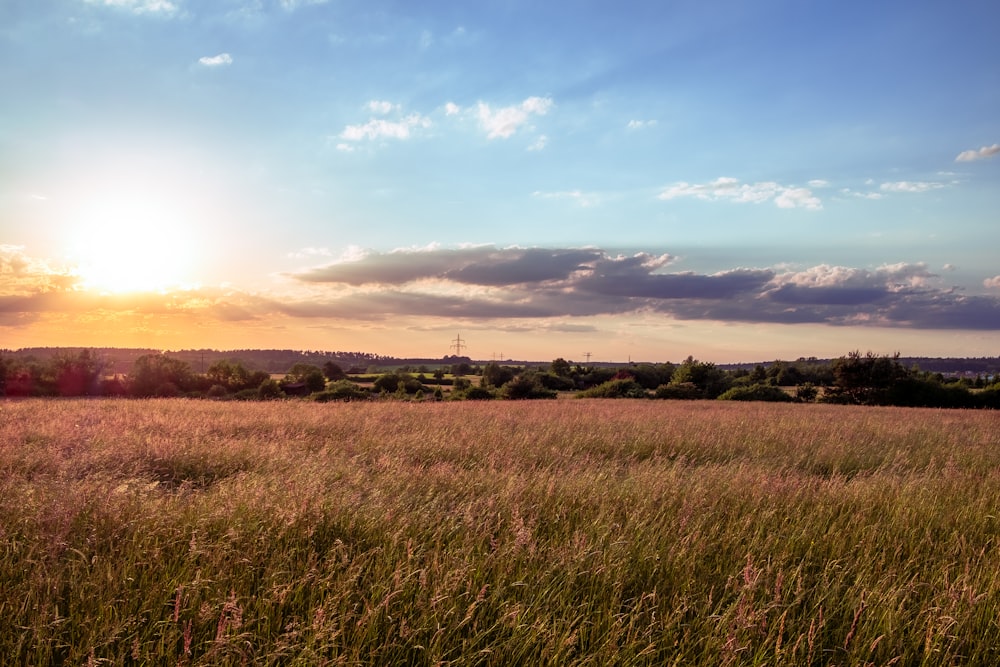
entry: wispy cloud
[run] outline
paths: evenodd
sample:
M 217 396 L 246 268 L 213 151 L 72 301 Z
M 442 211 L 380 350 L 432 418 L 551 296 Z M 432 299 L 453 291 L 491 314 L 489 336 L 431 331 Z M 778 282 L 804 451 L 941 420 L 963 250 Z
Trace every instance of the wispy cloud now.
M 178 4 L 169 0 L 83 0 L 88 4 L 109 7 L 131 11 L 136 14 L 144 14 L 164 16 L 170 17 L 178 14 L 180 11 Z
M 643 120 L 633 119 L 628 122 L 626 127 L 630 130 L 639 130 L 655 126 L 659 123 L 656 119 L 650 120 Z
M 593 206 L 597 204 L 599 200 L 598 195 L 591 193 L 587 193 L 580 190 L 571 190 L 569 191 L 558 191 L 550 192 L 536 191 L 532 193 L 532 196 L 539 199 L 560 200 L 569 200 L 575 202 L 580 206 L 585 208 Z
M 301 6 L 318 5 L 326 4 L 329 0 L 280 0 L 281 7 L 289 12 Z
M 714 181 L 702 184 L 692 184 L 685 182 L 679 182 L 665 188 L 657 197 L 662 200 L 670 200 L 683 197 L 691 197 L 708 201 L 725 200 L 743 203 L 760 203 L 772 201 L 780 208 L 803 208 L 815 210 L 822 208 L 822 202 L 807 188 L 783 185 L 775 182 L 759 182 L 751 184 L 741 183 L 737 178 L 721 177 Z
M 1000 144 L 992 144 L 994 145 L 981 147 L 977 150 L 967 150 L 960 153 L 955 159 L 956 162 L 968 162 L 989 159 L 1000 153 Z
M 545 115 L 553 106 L 553 99 L 546 97 L 528 97 L 521 104 L 494 109 L 487 103 L 479 102 L 477 106 L 477 116 L 481 127 L 486 132 L 489 139 L 501 138 L 506 139 L 510 137 L 530 121 L 531 117 Z
M 221 67 L 230 65 L 233 63 L 233 59 L 229 53 L 222 53 L 215 56 L 207 56 L 199 58 L 199 63 L 203 66 L 212 68 L 217 67 Z
M 928 182 L 918 181 L 914 182 L 908 181 L 899 181 L 897 182 L 888 182 L 880 184 L 880 189 L 885 192 L 896 193 L 921 193 L 943 188 L 948 187 L 948 183 L 936 182 Z

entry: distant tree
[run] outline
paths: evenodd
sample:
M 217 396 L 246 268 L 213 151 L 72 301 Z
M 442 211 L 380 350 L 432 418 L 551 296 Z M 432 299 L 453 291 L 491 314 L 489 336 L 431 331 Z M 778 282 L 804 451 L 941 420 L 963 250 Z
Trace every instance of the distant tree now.
M 176 394 L 190 389 L 195 385 L 194 376 L 190 365 L 185 362 L 161 354 L 152 354 L 139 357 L 134 363 L 128 378 L 128 383 L 130 394 L 138 397 L 149 397 L 168 394 L 172 391 Z
M 500 392 L 503 398 L 518 400 L 518 399 L 552 398 L 557 398 L 556 392 L 545 388 L 540 381 L 538 372 L 533 371 L 520 374 L 503 385 Z
M 644 388 L 650 390 L 654 389 L 662 384 L 669 383 L 675 370 L 675 365 L 668 363 L 661 364 L 638 364 L 630 368 L 629 372 L 636 382 Z
M 689 356 L 681 365 L 676 368 L 671 379 L 671 384 L 682 384 L 689 383 L 696 386 L 702 398 L 716 398 L 729 388 L 731 381 L 727 374 L 710 362 L 700 362 Z
M 279 383 L 275 380 L 269 378 L 261 383 L 257 391 L 257 397 L 262 400 L 271 400 L 281 398 L 285 395 Z
M 547 389 L 557 391 L 571 391 L 575 389 L 576 385 L 572 377 L 562 376 L 556 375 L 551 372 L 537 373 L 538 381 Z
M 516 374 L 515 369 L 505 366 L 501 366 L 495 362 L 490 362 L 484 366 L 481 378 L 481 387 L 500 387 L 514 378 Z
M 451 369 L 451 374 L 457 377 L 461 377 L 472 373 L 472 366 L 467 362 L 459 362 L 461 363 L 452 364 Z
M 796 388 L 796 397 L 799 401 L 806 402 L 813 402 L 818 398 L 819 392 L 816 386 L 809 382 L 805 382 Z
M 336 363 L 332 361 L 328 361 L 324 363 L 322 371 L 327 380 L 334 382 L 346 379 L 346 374 L 342 368 Z
M 556 376 L 565 377 L 569 377 L 572 373 L 572 368 L 569 362 L 560 357 L 553 360 L 550 365 L 550 372 Z
M 313 393 L 321 391 L 326 387 L 326 381 L 323 371 L 318 367 L 314 365 L 305 363 L 296 363 L 290 368 L 282 382 L 283 385 L 294 384 L 304 384 L 308 393 Z
M 56 392 L 61 396 L 74 396 L 95 395 L 100 393 L 102 375 L 106 363 L 86 348 L 74 353 L 65 352 L 57 353 L 49 362 Z
M 910 372 L 900 364 L 898 353 L 891 357 L 877 355 L 870 351 L 863 356 L 859 351 L 854 351 L 832 363 L 835 385 L 825 396 L 825 400 L 832 402 L 841 402 L 866 405 L 884 405 L 889 403 L 890 388 L 897 382 L 910 376 Z
M 250 371 L 240 361 L 218 360 L 207 369 L 205 376 L 209 385 L 220 385 L 232 392 L 259 387 L 262 382 L 270 377 L 266 371 Z

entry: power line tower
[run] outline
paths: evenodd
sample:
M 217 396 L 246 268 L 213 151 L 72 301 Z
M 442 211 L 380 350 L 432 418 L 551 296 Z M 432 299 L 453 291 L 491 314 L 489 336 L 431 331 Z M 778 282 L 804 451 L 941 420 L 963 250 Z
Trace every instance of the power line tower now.
M 456 356 L 462 356 L 462 350 L 468 346 L 461 338 L 459 333 L 456 338 L 451 343 L 450 347 L 456 350 Z
M 589 365 L 591 356 L 592 356 L 590 352 L 587 352 L 583 353 L 586 358 L 586 362 L 588 366 Z

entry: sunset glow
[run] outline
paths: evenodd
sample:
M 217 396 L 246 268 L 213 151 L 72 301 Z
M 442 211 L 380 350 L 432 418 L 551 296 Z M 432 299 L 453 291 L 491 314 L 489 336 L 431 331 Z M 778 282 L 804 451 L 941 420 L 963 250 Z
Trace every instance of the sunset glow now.
M 154 200 L 129 197 L 116 197 L 100 202 L 84 210 L 71 232 L 70 259 L 84 289 L 113 293 L 162 291 L 190 287 L 197 249 L 191 238 L 185 235 L 184 227 Z

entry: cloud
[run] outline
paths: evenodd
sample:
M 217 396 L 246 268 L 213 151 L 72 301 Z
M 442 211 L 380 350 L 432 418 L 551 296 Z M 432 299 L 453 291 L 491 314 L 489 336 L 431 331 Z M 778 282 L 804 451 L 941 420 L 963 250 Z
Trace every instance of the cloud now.
M 501 138 L 506 139 L 513 135 L 530 120 L 532 116 L 547 114 L 554 104 L 551 98 L 529 97 L 520 104 L 496 109 L 492 109 L 489 105 L 480 101 L 477 106 L 477 115 L 481 128 L 486 132 L 489 139 Z
M 370 111 L 381 115 L 385 115 L 395 110 L 399 107 L 388 101 L 372 100 L 365 107 Z
M 143 14 L 156 15 L 170 17 L 178 14 L 180 10 L 177 4 L 168 0 L 84 0 L 88 4 L 109 7 L 130 11 L 135 14 Z
M 839 191 L 842 195 L 871 200 L 881 200 L 884 196 L 881 192 L 861 192 L 853 191 L 848 188 L 844 188 Z
M 921 193 L 943 188 L 949 186 L 945 183 L 937 182 L 921 182 L 900 181 L 896 182 L 889 182 L 880 184 L 880 189 L 885 192 L 898 193 Z
M 462 108 L 452 102 L 445 103 L 445 111 L 446 115 L 450 116 L 459 114 Z
M 69 266 L 58 266 L 31 256 L 20 246 L 0 245 L 0 326 L 16 327 L 47 318 L 53 322 L 99 318 L 111 322 L 133 316 L 164 319 L 173 328 L 181 326 L 174 319 L 201 326 L 217 321 L 273 322 L 275 317 L 380 321 L 409 316 L 427 322 L 477 321 L 480 326 L 526 326 L 527 319 L 545 325 L 568 318 L 635 314 L 660 315 L 678 320 L 889 327 L 917 329 L 1000 331 L 1000 295 L 970 295 L 947 285 L 923 263 L 898 263 L 866 268 L 823 264 L 799 269 L 784 267 L 739 267 L 708 273 L 674 270 L 675 257 L 666 253 L 639 252 L 619 255 L 596 247 L 565 248 L 473 246 L 445 248 L 436 245 L 382 252 L 352 248 L 334 261 L 325 247 L 304 247 L 290 257 L 320 264 L 282 275 L 287 280 L 271 294 L 253 294 L 231 289 L 203 288 L 168 293 L 107 295 L 84 290 Z M 1000 290 L 1000 275 L 983 280 L 984 289 Z
M 782 185 L 775 182 L 760 182 L 752 184 L 743 184 L 737 179 L 729 177 L 720 177 L 713 182 L 702 184 L 692 184 L 685 182 L 679 182 L 665 188 L 657 197 L 662 200 L 670 200 L 683 197 L 692 197 L 707 201 L 727 200 L 742 203 L 760 203 L 772 201 L 780 208 L 802 208 L 817 210 L 822 208 L 822 202 L 806 188 Z
M 222 53 L 215 56 L 207 56 L 199 58 L 199 63 L 206 67 L 220 67 L 232 64 L 233 60 L 229 53 Z
M 595 250 L 554 250 L 510 248 L 498 249 L 492 246 L 475 246 L 467 248 L 447 249 L 398 250 L 386 253 L 369 252 L 360 255 L 355 252 L 353 258 L 291 274 L 297 280 L 314 283 L 339 283 L 356 286 L 367 285 L 401 285 L 423 280 L 440 280 L 488 286 L 497 286 L 567 279 L 570 274 L 600 257 L 600 252 Z
M 983 160 L 992 158 L 1000 153 L 1000 144 L 994 144 L 991 146 L 986 146 L 982 147 L 977 150 L 967 150 L 960 153 L 955 159 L 956 162 L 967 162 Z
M 283 9 L 290 11 L 294 10 L 301 6 L 318 5 L 325 4 L 330 0 L 280 0 L 280 3 Z
M 294 273 L 290 277 L 326 296 L 281 306 L 287 314 L 314 317 L 351 317 L 379 319 L 394 315 L 482 319 L 575 317 L 648 312 L 683 319 L 795 324 L 799 323 L 910 328 L 1000 330 L 1000 298 L 964 295 L 960 290 L 937 286 L 940 277 L 922 263 L 889 264 L 871 269 L 822 265 L 796 271 L 767 268 L 736 268 L 707 274 L 669 271 L 674 259 L 670 254 L 638 253 L 618 256 L 596 248 L 501 248 L 486 246 L 447 249 L 434 246 L 425 249 L 353 253 L 351 258 Z M 986 285 L 1000 287 L 1000 275 Z
M 78 280 L 69 266 L 55 266 L 48 261 L 30 256 L 23 246 L 0 244 L 0 297 L 14 298 L 72 290 L 77 286 Z
M 562 191 L 548 192 L 536 191 L 532 193 L 533 197 L 541 199 L 560 200 L 569 200 L 574 201 L 582 207 L 587 208 L 598 204 L 598 196 L 591 193 L 586 193 L 579 190 L 573 190 L 571 191 Z
M 528 148 L 527 150 L 532 151 L 541 151 L 547 146 L 548 142 L 548 137 L 545 135 L 540 135 Z
M 650 127 L 656 126 L 658 122 L 654 119 L 655 120 L 630 120 L 627 124 L 627 129 L 632 130 L 638 130 Z
M 430 119 L 415 113 L 407 116 L 397 121 L 391 121 L 383 119 L 371 119 L 367 123 L 358 125 L 348 125 L 339 136 L 343 139 L 351 141 L 373 140 L 387 138 L 403 140 L 410 138 L 412 130 L 429 128 L 432 124 Z

